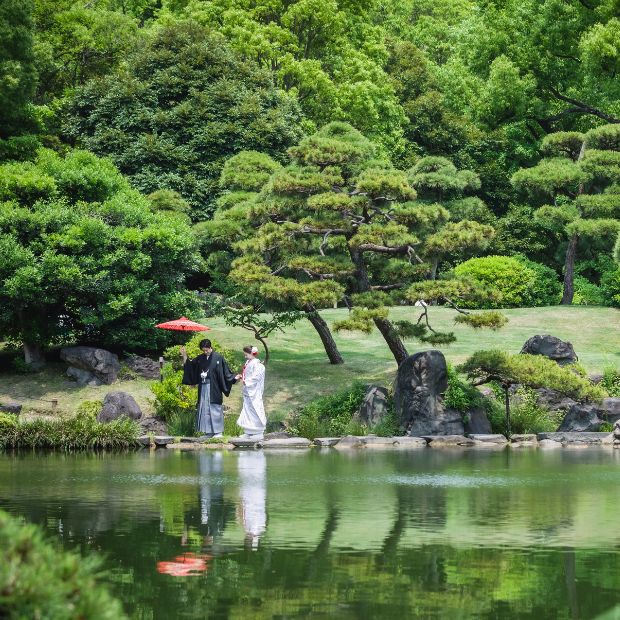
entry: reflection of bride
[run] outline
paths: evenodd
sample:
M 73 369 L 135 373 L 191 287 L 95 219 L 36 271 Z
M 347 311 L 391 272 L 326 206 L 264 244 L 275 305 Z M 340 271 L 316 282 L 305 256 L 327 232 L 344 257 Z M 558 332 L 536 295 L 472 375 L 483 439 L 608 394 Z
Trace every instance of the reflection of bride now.
M 257 549 L 261 535 L 265 532 L 266 526 L 266 457 L 262 451 L 244 451 L 239 453 L 238 460 L 238 469 L 240 484 L 240 490 L 239 517 L 244 527 L 246 544 L 253 549 Z

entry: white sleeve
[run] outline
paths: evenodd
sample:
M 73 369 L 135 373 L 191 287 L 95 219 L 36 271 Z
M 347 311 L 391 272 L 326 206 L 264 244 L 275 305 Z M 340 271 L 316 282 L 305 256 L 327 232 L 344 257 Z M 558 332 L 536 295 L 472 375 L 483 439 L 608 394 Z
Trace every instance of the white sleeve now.
M 250 389 L 260 382 L 263 377 L 265 373 L 265 369 L 263 364 L 259 362 L 250 364 L 246 370 L 245 377 L 245 386 Z

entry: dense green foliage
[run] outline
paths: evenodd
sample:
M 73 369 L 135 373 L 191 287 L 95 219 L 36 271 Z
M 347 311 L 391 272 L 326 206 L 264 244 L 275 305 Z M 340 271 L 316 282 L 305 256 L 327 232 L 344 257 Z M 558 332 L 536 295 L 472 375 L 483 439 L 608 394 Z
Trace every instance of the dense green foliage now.
M 25 344 L 27 362 L 41 360 L 37 347 L 76 341 L 126 349 L 153 349 L 168 343 L 169 334 L 152 330 L 152 323 L 198 309 L 187 289 L 207 288 L 269 311 L 296 309 L 314 324 L 332 364 L 344 361 L 319 310 L 341 302 L 353 310 L 338 329 L 380 330 L 397 362 L 407 353 L 403 341 L 410 338 L 436 345 L 452 342 L 454 333 L 435 333 L 427 310 L 417 320 L 392 323 L 387 307 L 424 301 L 475 308 L 555 304 L 559 277 L 564 276 L 563 303 L 620 305 L 620 272 L 610 264 L 619 229 L 620 159 L 619 27 L 616 0 L 507 0 L 501 3 L 478 0 L 281 0 L 249 2 L 242 0 L 25 0 L 7 0 L 0 13 L 0 169 L 0 199 L 5 216 L 18 224 L 0 227 L 0 254 L 8 268 L 0 274 L 0 337 Z M 466 261 L 499 257 L 520 262 L 513 272 L 500 269 L 502 287 L 486 278 L 459 278 L 473 264 Z M 501 322 L 483 314 L 461 321 L 498 328 Z M 205 260 L 199 261 L 192 247 L 195 239 Z M 119 229 L 141 230 L 139 240 Z M 109 157 L 111 164 L 75 147 Z M 186 226 L 195 223 L 193 240 Z
M 37 82 L 37 72 L 33 47 L 34 43 L 32 16 L 33 0 L 5 0 L 0 7 L 0 160 L 4 150 L 11 151 L 5 140 L 13 136 L 19 136 L 34 128 L 34 115 L 30 104 Z
M 457 370 L 467 375 L 474 385 L 480 385 L 494 381 L 501 383 L 504 387 L 517 384 L 533 388 L 546 387 L 577 399 L 596 400 L 605 396 L 605 391 L 598 386 L 593 385 L 585 378 L 568 366 L 561 367 L 554 361 L 540 355 L 512 354 L 497 350 L 475 352 L 466 362 L 459 366 Z
M 510 414 L 510 432 L 516 434 L 523 434 L 547 432 L 555 432 L 561 423 L 564 415 L 562 411 L 551 411 L 538 403 L 538 395 L 536 391 L 530 388 L 520 387 L 510 396 L 511 401 Z M 498 393 L 496 397 L 489 398 L 488 415 L 493 432 L 507 435 L 509 431 L 507 427 L 502 394 Z
M 609 367 L 604 369 L 603 377 L 601 383 L 601 385 L 611 397 L 620 398 L 620 369 L 612 367 Z
M 364 397 L 366 389 L 363 383 L 355 383 L 351 387 L 317 399 L 293 414 L 290 427 L 291 433 L 311 439 L 318 437 L 330 437 L 351 434 L 357 435 L 368 434 L 368 430 L 352 419 L 354 414 L 358 411 Z
M 468 302 L 468 307 L 476 308 L 531 307 L 558 304 L 560 293 L 560 286 L 555 273 L 548 267 L 520 257 L 494 256 L 480 258 L 474 258 L 458 265 L 454 271 L 457 276 L 466 279 L 470 279 L 483 286 L 491 293 L 488 297 L 484 297 Z
M 76 450 L 105 449 L 124 449 L 136 446 L 139 428 L 136 423 L 126 418 L 122 418 L 108 423 L 98 423 L 91 411 L 81 411 L 75 417 L 52 419 L 37 418 L 30 421 L 22 421 L 12 415 L 0 413 L 0 449 L 50 449 L 71 451 Z
M 35 162 L 9 163 L 0 166 L 0 310 L 0 333 L 17 341 L 40 347 L 75 340 L 96 343 L 123 349 L 154 349 L 170 340 L 170 333 L 152 328 L 165 317 L 176 317 L 198 306 L 194 297 L 182 289 L 185 275 L 199 264 L 190 230 L 184 220 L 164 212 L 153 212 L 144 198 L 133 189 L 110 162 L 85 151 L 71 151 L 64 158 L 46 149 L 39 151 Z
M 101 155 L 108 155 L 121 170 L 131 178 L 135 187 L 147 193 L 165 188 L 179 192 L 191 204 L 193 219 L 203 219 L 211 214 L 221 169 L 226 159 L 242 149 L 258 149 L 278 156 L 300 137 L 300 118 L 295 100 L 273 85 L 269 72 L 238 56 L 228 45 L 223 36 L 206 30 L 192 22 L 182 22 L 155 30 L 124 65 L 120 74 L 111 74 L 102 79 L 94 79 L 78 90 L 70 105 L 64 128 L 66 136 Z
M 0 510 L 0 554 L 2 558 L 0 565 L 0 616 L 9 620 L 19 620 L 27 618 L 43 618 L 51 620 L 72 620 L 76 618 L 108 620 L 121 620 L 126 617 L 119 601 L 112 598 L 104 587 L 99 584 L 101 560 L 94 556 L 83 558 L 75 553 L 57 549 L 53 544 L 45 539 L 38 527 L 24 523 Z

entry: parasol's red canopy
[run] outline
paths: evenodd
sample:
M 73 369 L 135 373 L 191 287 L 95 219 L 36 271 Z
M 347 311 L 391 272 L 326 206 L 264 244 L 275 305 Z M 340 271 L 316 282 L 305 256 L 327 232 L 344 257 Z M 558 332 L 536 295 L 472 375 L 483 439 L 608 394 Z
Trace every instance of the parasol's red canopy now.
M 209 331 L 211 328 L 192 321 L 185 317 L 180 317 L 179 319 L 158 324 L 155 326 L 158 328 L 175 331 Z

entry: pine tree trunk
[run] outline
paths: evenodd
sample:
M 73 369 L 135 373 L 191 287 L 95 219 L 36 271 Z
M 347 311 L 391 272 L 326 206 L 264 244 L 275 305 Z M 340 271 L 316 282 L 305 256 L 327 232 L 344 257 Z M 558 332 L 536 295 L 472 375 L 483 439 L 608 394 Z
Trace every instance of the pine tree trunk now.
M 391 323 L 388 319 L 376 318 L 374 322 L 384 338 L 398 365 L 400 365 L 409 355 L 400 337 Z
M 305 305 L 304 309 L 306 316 L 318 333 L 320 337 L 327 355 L 331 364 L 343 364 L 344 360 L 339 352 L 330 330 L 327 324 L 314 307 L 310 305 Z
M 356 250 L 350 248 L 349 251 L 351 259 L 356 268 L 353 279 L 353 285 L 357 293 L 371 291 L 370 283 L 362 254 Z
M 509 385 L 503 385 L 504 389 L 505 411 L 506 421 L 507 437 L 510 438 L 511 434 L 510 408 Z
M 24 358 L 25 362 L 33 368 L 38 369 L 42 368 L 46 363 L 42 348 L 38 344 L 34 344 L 25 342 L 23 344 Z
M 435 257 L 433 257 L 431 262 L 430 277 L 431 280 L 434 281 L 437 279 L 437 275 L 439 260 L 439 258 Z
M 560 303 L 563 305 L 569 305 L 572 303 L 574 295 L 574 267 L 579 236 L 575 234 L 570 239 L 568 245 L 565 258 L 564 281 L 563 295 Z

